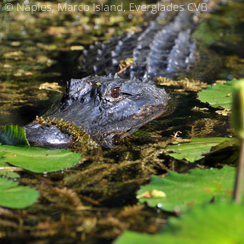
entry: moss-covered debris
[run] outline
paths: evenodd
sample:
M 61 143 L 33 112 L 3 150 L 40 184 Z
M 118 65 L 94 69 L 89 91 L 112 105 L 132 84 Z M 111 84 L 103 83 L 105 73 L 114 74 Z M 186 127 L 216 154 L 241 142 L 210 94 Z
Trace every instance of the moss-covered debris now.
M 82 145 L 83 149 L 85 147 L 86 149 L 91 150 L 98 147 L 98 145 L 95 141 L 90 138 L 90 135 L 87 135 L 85 131 L 80 127 L 72 123 L 67 121 L 63 121 L 63 119 L 59 120 L 54 118 L 52 119 L 47 118 L 47 119 L 42 118 L 37 116 L 35 121 L 34 122 L 42 124 L 42 125 L 47 124 L 54 125 L 60 130 L 63 132 L 68 134 L 71 135 L 74 141 L 77 142 Z

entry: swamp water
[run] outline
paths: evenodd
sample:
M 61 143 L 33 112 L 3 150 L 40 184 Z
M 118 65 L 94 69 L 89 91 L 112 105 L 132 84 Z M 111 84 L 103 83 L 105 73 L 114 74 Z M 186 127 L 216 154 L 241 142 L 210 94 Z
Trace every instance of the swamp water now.
M 80 164 L 70 169 L 45 175 L 33 173 L 26 171 L 20 173 L 20 184 L 36 187 L 40 193 L 38 202 L 24 210 L 13 210 L 0 208 L 0 243 L 109 243 L 125 230 L 129 229 L 140 232 L 155 233 L 165 224 L 168 214 L 156 208 L 150 208 L 145 205 L 137 205 L 137 200 L 135 194 L 141 184 L 148 183 L 151 174 L 163 175 L 170 170 L 184 173 L 197 166 L 184 161 L 178 161 L 164 155 L 164 150 L 170 138 L 177 133 L 182 138 L 211 137 L 221 136 L 228 137 L 232 136 L 228 117 L 217 114 L 215 109 L 197 100 L 197 88 L 191 84 L 187 88 L 180 85 L 175 87 L 171 86 L 167 89 L 178 101 L 178 105 L 174 113 L 166 117 L 161 117 L 143 126 L 140 130 L 124 140 L 120 146 L 113 150 L 103 149 L 98 149 L 94 152 L 84 153 Z M 60 92 L 65 91 L 65 82 L 71 78 L 79 78 L 85 76 L 78 63 L 82 50 L 95 41 L 100 40 L 109 40 L 112 35 L 118 34 L 127 28 L 139 24 L 142 20 L 142 12 L 127 12 L 120 15 L 116 12 L 77 12 L 67 11 L 59 12 L 55 11 L 51 14 L 47 12 L 27 12 L 5 11 L 2 3 L 0 14 L 0 126 L 9 123 L 17 124 L 21 126 L 32 121 L 36 115 L 40 114 L 60 95 L 58 91 L 39 89 L 40 85 L 46 82 L 51 83 L 56 82 L 61 86 Z M 216 51 L 225 62 L 216 78 L 220 80 L 230 80 L 234 77 L 243 78 L 244 49 L 243 45 L 244 9 L 243 2 L 230 2 L 228 6 L 224 6 L 212 14 L 206 17 L 194 35 L 205 46 Z M 57 3 L 44 1 L 38 4 L 51 4 L 54 9 L 58 8 Z

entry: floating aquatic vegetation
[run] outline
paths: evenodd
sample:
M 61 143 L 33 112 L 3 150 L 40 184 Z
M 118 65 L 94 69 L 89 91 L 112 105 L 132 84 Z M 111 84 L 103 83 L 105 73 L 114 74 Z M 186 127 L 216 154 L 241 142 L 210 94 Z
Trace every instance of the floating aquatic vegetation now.
M 167 150 L 167 154 L 179 160 L 185 159 L 191 162 L 194 162 L 203 158 L 204 158 L 207 153 L 209 153 L 211 148 L 224 141 L 230 140 L 230 138 L 224 138 L 226 137 L 221 138 L 215 137 L 217 138 L 200 138 L 192 139 L 190 142 L 186 143 L 178 143 L 178 145 L 173 145 L 169 146 Z
M 161 244 L 159 243 L 169 244 L 196 243 L 203 244 L 207 243 L 209 244 L 222 243 L 226 244 L 241 243 L 244 241 L 243 235 L 244 215 L 244 206 L 231 203 L 220 203 L 216 204 L 209 204 L 203 207 L 195 208 L 190 212 L 182 215 L 180 218 L 171 218 L 167 226 L 158 233 L 154 235 L 129 231 L 124 232 L 114 243 L 117 244 L 126 244 L 139 243 L 143 244 L 150 243 Z
M 207 85 L 207 84 L 198 80 L 191 80 L 187 78 L 179 80 L 172 80 L 168 78 L 162 77 L 158 77 L 157 80 L 157 82 L 159 85 L 166 86 L 180 87 L 184 89 L 186 91 L 193 91 L 195 92 L 200 91 L 208 86 Z
M 79 163 L 82 154 L 72 152 L 68 150 L 57 150 L 35 147 L 21 147 L 5 145 L 0 145 L 0 162 L 7 162 L 13 165 L 36 173 L 51 172 L 69 168 Z
M 218 107 L 226 109 L 231 109 L 232 97 L 232 90 L 233 84 L 238 80 L 233 80 L 228 82 L 227 82 L 224 84 L 219 83 L 219 84 L 208 85 L 207 89 L 206 90 L 202 90 L 198 95 L 199 96 L 199 100 L 203 102 L 208 103 L 213 107 L 219 108 Z
M 188 208 L 200 206 L 208 203 L 214 198 L 216 202 L 230 202 L 232 197 L 232 193 L 234 184 L 235 174 L 235 168 L 226 166 L 220 170 L 218 169 L 199 169 L 197 168 L 192 170 L 187 174 L 185 175 L 170 171 L 166 177 L 162 178 L 155 176 L 151 176 L 151 181 L 149 185 L 143 186 L 141 188 L 137 193 L 140 202 L 147 202 L 152 208 L 157 206 L 164 210 L 169 211 L 185 212 Z M 155 195 L 149 198 L 143 195 L 146 192 L 150 192 L 154 190 L 165 193 L 164 197 Z
M 10 208 L 22 209 L 27 207 L 34 203 L 38 199 L 39 193 L 37 190 L 28 186 L 19 186 L 17 181 L 11 180 L 12 179 L 2 178 L 0 176 L 0 206 Z

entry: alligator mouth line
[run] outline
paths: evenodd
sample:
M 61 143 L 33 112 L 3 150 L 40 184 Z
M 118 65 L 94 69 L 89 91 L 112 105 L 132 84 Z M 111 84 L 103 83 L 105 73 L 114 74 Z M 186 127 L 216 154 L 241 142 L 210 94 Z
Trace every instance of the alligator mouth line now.
M 140 112 L 132 116 L 133 119 L 144 119 L 152 115 L 153 115 L 157 116 L 153 118 L 156 118 L 160 116 L 165 113 L 165 112 L 167 109 L 167 105 L 159 104 L 161 105 L 148 105 L 144 106 L 141 110 L 140 108 Z

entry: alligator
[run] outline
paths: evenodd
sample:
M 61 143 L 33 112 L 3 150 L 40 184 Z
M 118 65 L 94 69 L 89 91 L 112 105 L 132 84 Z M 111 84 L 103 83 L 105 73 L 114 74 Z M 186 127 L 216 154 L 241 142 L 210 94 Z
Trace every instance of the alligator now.
M 59 98 L 42 117 L 56 118 L 71 122 L 79 126 L 96 141 L 103 146 L 113 148 L 117 146 L 122 138 L 132 133 L 144 124 L 161 115 L 166 115 L 173 111 L 173 99 L 165 90 L 156 86 L 155 79 L 159 76 L 175 79 L 186 77 L 205 80 L 206 68 L 202 64 L 203 60 L 208 60 L 208 54 L 198 50 L 196 43 L 191 36 L 199 21 L 198 12 L 189 11 L 185 4 L 184 11 L 162 11 L 155 15 L 150 14 L 150 21 L 145 21 L 134 30 L 113 38 L 107 43 L 96 43 L 84 52 L 83 68 L 90 76 L 80 79 L 72 79 L 67 84 L 66 93 Z M 69 135 L 60 131 L 53 125 L 44 125 L 32 123 L 25 127 L 27 139 L 31 145 L 62 147 L 71 146 L 72 140 Z M 121 61 L 130 58 L 134 61 L 121 71 Z

